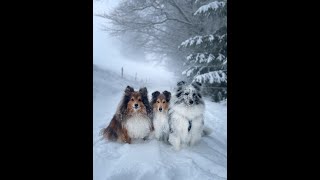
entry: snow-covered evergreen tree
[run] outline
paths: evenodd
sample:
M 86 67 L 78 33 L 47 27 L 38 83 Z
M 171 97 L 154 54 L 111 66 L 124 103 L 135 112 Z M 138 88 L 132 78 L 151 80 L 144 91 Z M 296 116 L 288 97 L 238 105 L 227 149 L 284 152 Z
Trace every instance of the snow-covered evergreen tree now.
M 218 102 L 222 100 L 227 98 L 227 25 L 226 21 L 227 11 L 227 1 L 214 1 L 201 6 L 194 14 L 196 16 L 203 16 L 203 18 L 207 18 L 209 22 L 217 18 L 222 21 L 221 27 L 216 31 L 209 34 L 201 35 L 197 35 L 190 38 L 181 43 L 179 47 L 181 49 L 185 49 L 189 50 L 190 54 L 186 57 L 186 61 L 183 65 L 187 68 L 181 73 L 184 75 L 191 81 L 197 81 L 203 83 L 203 91 L 204 95 L 211 96 L 214 101 Z M 207 27 L 202 27 L 205 28 L 210 29 Z

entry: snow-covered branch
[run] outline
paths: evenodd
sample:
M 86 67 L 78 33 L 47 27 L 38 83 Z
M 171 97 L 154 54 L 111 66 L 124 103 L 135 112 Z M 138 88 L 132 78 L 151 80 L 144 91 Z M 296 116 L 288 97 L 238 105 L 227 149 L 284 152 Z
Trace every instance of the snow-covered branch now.
M 215 1 L 213 2 L 212 2 L 208 4 L 202 6 L 193 14 L 195 15 L 200 14 L 204 14 L 209 12 L 207 11 L 213 11 L 213 12 L 219 9 L 219 8 L 223 8 L 224 7 L 226 3 L 225 2 L 221 2 Z
M 200 82 L 205 83 L 203 82 L 215 83 L 227 82 L 227 76 L 223 71 L 219 70 L 220 71 L 215 71 L 206 73 L 199 75 L 195 76 L 194 80 Z

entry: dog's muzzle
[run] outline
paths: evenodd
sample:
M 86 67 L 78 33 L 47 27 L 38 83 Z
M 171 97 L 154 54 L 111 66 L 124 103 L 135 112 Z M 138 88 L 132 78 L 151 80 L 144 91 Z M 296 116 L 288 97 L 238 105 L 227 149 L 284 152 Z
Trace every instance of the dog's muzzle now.
M 139 108 L 138 104 L 135 104 L 134 107 L 134 109 L 138 109 Z

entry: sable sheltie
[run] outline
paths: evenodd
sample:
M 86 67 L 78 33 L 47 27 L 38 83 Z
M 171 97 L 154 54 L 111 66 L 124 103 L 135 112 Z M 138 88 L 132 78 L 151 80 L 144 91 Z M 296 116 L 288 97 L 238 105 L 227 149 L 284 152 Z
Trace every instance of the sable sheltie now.
M 210 134 L 209 130 L 204 129 L 204 115 L 205 105 L 201 95 L 201 83 L 197 82 L 194 82 L 188 85 L 184 81 L 180 81 L 177 85 L 176 91 L 173 96 L 170 104 L 168 113 L 169 127 L 169 143 L 172 144 L 175 149 L 178 150 L 183 146 L 191 146 L 197 143 L 200 139 L 202 135 Z
M 158 140 L 167 142 L 168 141 L 169 133 L 168 114 L 169 105 L 171 97 L 171 93 L 167 91 L 163 91 L 161 94 L 159 91 L 156 91 L 152 93 L 152 98 L 151 103 L 150 103 L 153 109 L 153 120 L 154 134 L 156 139 Z
M 102 130 L 103 137 L 109 140 L 127 143 L 131 144 L 131 139 L 145 139 L 149 134 L 152 129 L 152 124 L 151 119 L 152 113 L 152 109 L 149 103 L 148 96 L 147 88 L 142 88 L 138 91 L 134 91 L 133 87 L 127 86 L 124 92 L 124 96 L 119 104 L 116 112 L 107 128 Z

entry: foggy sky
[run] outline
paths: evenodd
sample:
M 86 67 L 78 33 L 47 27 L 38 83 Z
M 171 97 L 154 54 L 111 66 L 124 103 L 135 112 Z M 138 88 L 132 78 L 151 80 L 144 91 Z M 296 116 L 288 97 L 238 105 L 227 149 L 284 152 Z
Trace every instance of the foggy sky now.
M 115 38 L 110 36 L 106 31 L 101 30 L 103 24 L 107 21 L 101 17 L 93 16 L 93 63 L 101 67 L 102 68 L 111 70 L 120 73 L 121 67 L 123 67 L 125 75 L 135 76 L 135 73 L 137 73 L 138 79 L 149 79 L 153 84 L 164 85 L 171 85 L 175 84 L 174 76 L 172 72 L 167 71 L 165 67 L 155 62 L 144 62 L 138 61 L 129 57 L 125 57 L 121 54 L 120 45 L 120 41 Z M 112 0 L 101 0 L 99 1 L 93 0 L 93 14 L 104 12 L 108 13 L 112 11 L 118 3 L 120 1 Z

